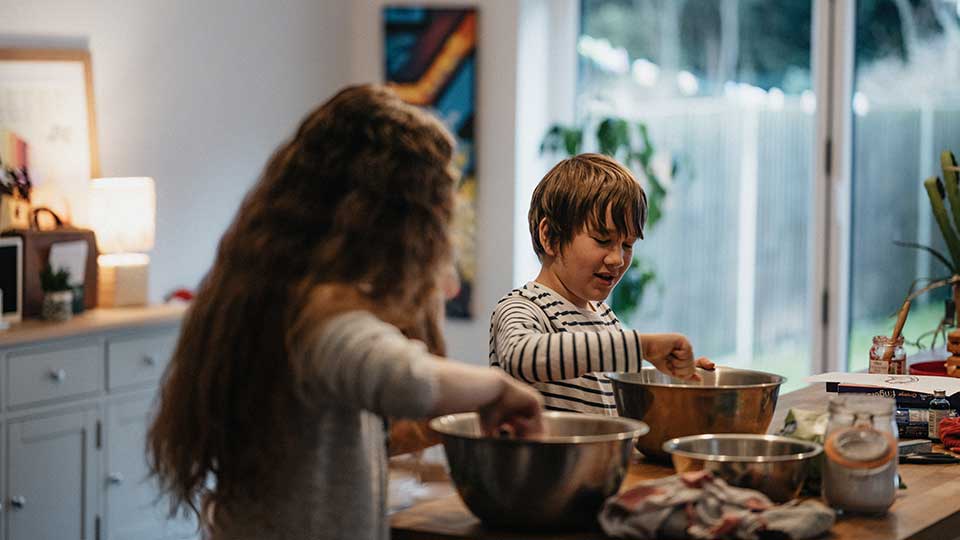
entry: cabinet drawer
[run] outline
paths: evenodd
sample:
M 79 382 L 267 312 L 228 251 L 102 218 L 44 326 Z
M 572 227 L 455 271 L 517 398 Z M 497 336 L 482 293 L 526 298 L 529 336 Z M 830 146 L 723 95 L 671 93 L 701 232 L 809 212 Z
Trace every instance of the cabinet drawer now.
M 82 342 L 75 345 L 48 349 L 36 349 L 19 353 L 12 353 L 8 358 L 8 406 L 13 407 L 40 402 L 79 397 L 102 390 L 104 350 L 99 343 Z
M 165 332 L 129 338 L 112 340 L 108 342 L 108 385 L 111 390 L 122 387 L 155 383 L 163 373 L 170 358 L 178 335 L 174 332 Z

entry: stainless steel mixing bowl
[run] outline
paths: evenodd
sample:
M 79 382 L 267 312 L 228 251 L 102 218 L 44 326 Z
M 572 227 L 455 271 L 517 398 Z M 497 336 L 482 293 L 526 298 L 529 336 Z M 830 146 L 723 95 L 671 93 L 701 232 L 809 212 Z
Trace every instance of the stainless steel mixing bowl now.
M 617 492 L 627 471 L 634 439 L 648 431 L 646 424 L 631 419 L 585 414 L 546 412 L 544 416 L 545 434 L 532 438 L 503 438 L 484 436 L 476 413 L 449 415 L 430 420 L 430 427 L 441 434 L 452 478 L 466 506 L 488 526 L 518 529 L 552 529 L 587 528 L 596 526 L 596 517 L 605 499 Z
M 637 440 L 637 448 L 647 457 L 655 460 L 666 461 L 670 458 L 662 449 L 663 442 L 673 438 L 710 433 L 766 433 L 777 402 L 780 385 L 787 379 L 774 374 L 718 366 L 715 371 L 697 370 L 702 377 L 702 381 L 686 381 L 673 378 L 647 366 L 637 373 L 606 373 L 612 382 L 618 411 L 621 416 L 641 420 L 650 426 L 650 432 Z
M 797 497 L 807 476 L 812 460 L 822 452 L 822 446 L 816 443 L 772 435 L 740 434 L 708 434 L 674 439 L 663 443 L 663 450 L 671 455 L 675 469 L 678 473 L 706 470 L 734 486 L 755 489 L 762 492 L 775 502 L 784 502 Z

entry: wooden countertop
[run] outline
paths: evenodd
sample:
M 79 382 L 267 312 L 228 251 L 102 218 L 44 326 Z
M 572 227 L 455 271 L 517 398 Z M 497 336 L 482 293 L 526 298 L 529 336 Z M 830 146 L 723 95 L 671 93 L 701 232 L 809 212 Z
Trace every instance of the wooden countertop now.
M 12 324 L 7 330 L 0 330 L 0 347 L 9 347 L 42 340 L 59 339 L 106 331 L 150 325 L 175 324 L 180 321 L 187 308 L 185 304 L 160 304 L 138 307 L 99 309 L 88 310 L 73 317 L 69 321 L 57 322 L 35 319 L 27 319 L 22 322 Z
M 881 517 L 841 516 L 825 538 L 835 539 L 916 540 L 952 539 L 960 533 L 960 464 L 950 465 L 899 465 L 900 474 L 908 488 L 899 492 L 897 500 L 886 515 Z M 394 540 L 433 540 L 457 538 L 488 539 L 537 539 L 537 535 L 526 533 L 511 534 L 500 531 L 492 532 L 485 529 L 477 518 L 470 513 L 443 472 L 433 471 L 433 477 L 428 473 L 425 478 L 436 496 L 391 515 L 392 536 Z M 781 396 L 771 426 L 771 432 L 780 428 L 789 408 L 825 409 L 828 395 L 821 383 Z M 639 461 L 632 464 L 621 489 L 627 489 L 640 481 L 673 475 L 673 468 Z M 545 535 L 541 538 L 559 539 L 598 540 L 605 538 L 601 533 L 580 533 L 567 535 Z

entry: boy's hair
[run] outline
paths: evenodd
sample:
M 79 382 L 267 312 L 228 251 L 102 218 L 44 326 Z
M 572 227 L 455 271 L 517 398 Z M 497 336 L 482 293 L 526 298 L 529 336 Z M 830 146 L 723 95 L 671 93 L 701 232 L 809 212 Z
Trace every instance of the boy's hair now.
M 609 207 L 617 232 L 642 238 L 647 212 L 646 194 L 631 171 L 612 158 L 601 154 L 585 153 L 561 161 L 548 172 L 534 190 L 528 215 L 529 227 L 534 250 L 541 260 L 546 254 L 545 246 L 540 243 L 539 224 L 545 218 L 547 223 L 547 239 L 551 248 L 561 250 L 572 241 L 575 235 L 588 227 L 604 235 L 609 234 L 606 225 L 606 212 Z
M 303 362 L 304 335 L 331 315 L 330 301 L 318 307 L 315 293 L 319 288 L 346 290 L 339 298 L 362 297 L 366 304 L 393 313 L 391 321 L 411 337 L 423 339 L 433 352 L 442 352 L 436 274 L 450 252 L 448 228 L 452 215 L 455 180 L 450 167 L 454 146 L 453 138 L 437 119 L 401 101 L 392 91 L 380 86 L 357 86 L 344 89 L 306 117 L 293 137 L 276 150 L 221 240 L 214 261 L 184 319 L 181 334 L 162 385 L 158 412 L 146 438 L 151 468 L 171 500 L 171 511 L 190 506 L 207 526 L 216 526 L 217 514 L 197 509 L 228 508 L 227 501 L 257 496 L 271 482 L 272 473 L 296 440 L 298 427 L 292 420 L 325 396 L 305 396 L 302 390 L 316 374 Z M 215 478 L 215 489 L 208 488 L 208 476 Z

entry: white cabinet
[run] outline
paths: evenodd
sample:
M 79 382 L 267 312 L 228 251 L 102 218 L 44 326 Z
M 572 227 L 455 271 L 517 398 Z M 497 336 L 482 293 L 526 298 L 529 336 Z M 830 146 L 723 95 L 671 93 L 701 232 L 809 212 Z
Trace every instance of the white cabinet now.
M 95 395 L 103 390 L 103 347 L 96 342 L 72 340 L 53 347 L 32 348 L 10 354 L 8 358 L 8 406 L 14 408 Z
M 112 391 L 121 390 L 127 388 L 156 384 L 167 366 L 175 345 L 175 337 L 169 333 L 159 333 L 159 334 L 110 339 L 107 344 L 108 388 Z
M 98 491 L 94 481 L 99 477 L 99 453 L 97 447 L 98 411 L 95 407 L 49 416 L 12 421 L 8 424 L 7 489 L 7 540 L 60 540 L 69 538 L 94 539 L 97 534 Z
M 0 433 L 6 442 L 0 441 L 0 502 L 0 540 L 167 540 L 199 537 L 193 522 L 167 519 L 167 504 L 148 475 L 144 441 L 158 384 L 175 344 L 183 308 L 157 307 L 120 310 L 95 310 L 66 323 L 26 322 L 0 334 Z
M 166 500 L 158 501 L 155 480 L 150 478 L 145 456 L 145 439 L 151 416 L 154 393 L 140 393 L 111 399 L 106 410 L 105 468 L 104 472 L 105 506 L 105 540 L 153 540 L 161 538 L 182 538 L 196 535 L 195 522 L 180 519 L 174 520 L 168 519 Z

